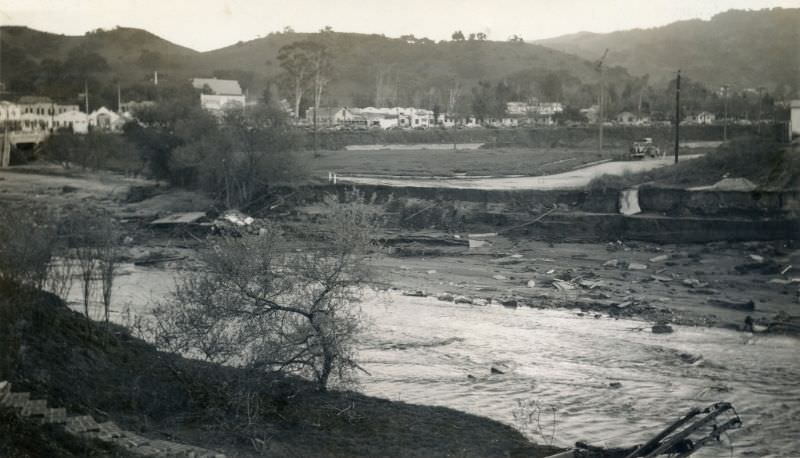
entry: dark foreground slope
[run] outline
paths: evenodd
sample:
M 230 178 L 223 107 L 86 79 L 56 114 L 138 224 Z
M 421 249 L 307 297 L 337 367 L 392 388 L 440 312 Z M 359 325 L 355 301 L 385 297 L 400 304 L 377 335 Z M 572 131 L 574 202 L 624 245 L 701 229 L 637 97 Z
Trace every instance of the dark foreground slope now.
M 21 296 L 19 289 L 8 283 L 0 285 L 0 341 L 2 345 L 0 378 L 11 380 L 16 391 L 29 391 L 38 398 L 46 398 L 49 405 L 66 407 L 70 412 L 93 415 L 98 421 L 111 420 L 127 429 L 149 437 L 193 444 L 221 451 L 231 456 L 546 456 L 556 449 L 532 445 L 516 430 L 493 421 L 444 408 L 411 405 L 368 397 L 352 392 L 315 393 L 300 380 L 257 377 L 233 368 L 204 364 L 159 351 L 122 328 L 89 322 L 69 309 L 56 296 L 32 291 Z M 117 451 L 74 444 L 58 431 L 17 424 L 4 427 L 0 447 L 1 456 L 119 456 Z

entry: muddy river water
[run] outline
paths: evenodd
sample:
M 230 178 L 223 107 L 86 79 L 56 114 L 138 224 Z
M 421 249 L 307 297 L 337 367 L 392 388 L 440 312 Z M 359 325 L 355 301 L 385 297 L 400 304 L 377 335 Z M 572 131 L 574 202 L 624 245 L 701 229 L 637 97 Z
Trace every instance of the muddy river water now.
M 442 302 L 432 298 L 408 297 L 393 293 L 368 293 L 361 305 L 370 327 L 360 343 L 359 357 L 371 376 L 361 376 L 359 389 L 367 394 L 412 403 L 444 406 L 492 418 L 517 427 L 513 414 L 520 401 L 542 407 L 541 422 L 528 430 L 533 439 L 570 447 L 577 440 L 608 446 L 641 443 L 691 408 L 722 400 L 733 402 L 743 420 L 744 428 L 730 432 L 730 440 L 705 450 L 698 456 L 800 456 L 800 340 L 791 337 L 753 335 L 725 330 L 676 326 L 673 334 L 651 334 L 643 322 L 583 316 L 568 310 L 511 309 L 493 305 L 480 307 Z M 172 275 L 164 271 L 126 265 L 117 281 L 116 302 L 136 313 L 146 313 L 150 302 L 166 293 L 173 285 Z M 74 287 L 70 299 L 80 298 L 79 287 Z M 491 374 L 492 366 L 504 372 Z M 124 321 L 118 312 L 114 318 Z

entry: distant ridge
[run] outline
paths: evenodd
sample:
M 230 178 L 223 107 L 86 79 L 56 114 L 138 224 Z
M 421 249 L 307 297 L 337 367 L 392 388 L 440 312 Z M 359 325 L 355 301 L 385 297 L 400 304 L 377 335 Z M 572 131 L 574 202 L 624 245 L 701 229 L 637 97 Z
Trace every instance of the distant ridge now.
M 800 83 L 800 9 L 775 8 L 749 11 L 731 10 L 715 15 L 708 21 L 697 19 L 676 22 L 665 26 L 647 29 L 636 29 L 603 34 L 587 32 L 580 32 L 537 41 L 535 43 L 588 59 L 597 59 L 608 48 L 608 63 L 625 67 L 633 75 L 649 74 L 651 83 L 662 84 L 667 82 L 678 68 L 686 75 L 705 84 L 712 89 L 727 83 L 739 89 L 764 87 L 771 92 L 797 95 Z

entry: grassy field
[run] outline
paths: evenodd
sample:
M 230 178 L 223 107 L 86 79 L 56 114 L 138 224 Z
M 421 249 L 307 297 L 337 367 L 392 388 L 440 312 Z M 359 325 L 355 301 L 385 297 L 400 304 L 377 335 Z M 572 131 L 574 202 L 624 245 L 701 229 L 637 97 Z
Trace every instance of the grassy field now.
M 510 147 L 504 148 L 456 151 L 448 150 L 427 150 L 325 151 L 320 153 L 319 157 L 314 157 L 312 153 L 306 153 L 305 163 L 309 164 L 312 176 L 326 176 L 329 171 L 344 175 L 453 176 L 464 174 L 472 176 L 523 175 L 536 176 L 564 172 L 586 164 L 605 159 L 612 159 L 624 152 L 618 149 L 607 149 L 600 153 L 593 149 L 551 148 L 519 148 Z

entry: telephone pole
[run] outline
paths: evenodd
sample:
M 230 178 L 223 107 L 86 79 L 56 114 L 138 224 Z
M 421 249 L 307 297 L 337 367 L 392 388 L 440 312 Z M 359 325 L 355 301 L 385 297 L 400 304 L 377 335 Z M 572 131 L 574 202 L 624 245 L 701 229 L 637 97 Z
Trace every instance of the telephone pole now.
M 600 74 L 600 88 L 598 114 L 598 137 L 599 151 L 602 152 L 603 148 L 603 132 L 604 116 L 605 94 L 605 67 L 603 64 L 609 50 L 607 48 L 596 64 L 596 69 Z
M 729 85 L 727 84 L 722 85 L 724 100 L 724 109 L 723 132 L 723 140 L 727 142 L 728 112 L 728 95 Z
M 676 101 L 675 124 L 675 150 L 674 161 L 676 165 L 678 163 L 679 149 L 679 137 L 680 115 L 680 89 L 681 73 L 680 68 L 677 73 L 676 86 Z
M 85 79 L 84 97 L 85 105 L 85 111 L 88 115 L 89 113 L 89 96 L 88 87 L 88 83 Z
M 762 116 L 762 111 L 763 93 L 765 89 L 764 87 L 758 87 L 758 94 L 759 98 L 758 103 L 758 110 L 757 131 L 760 135 L 761 132 Z

